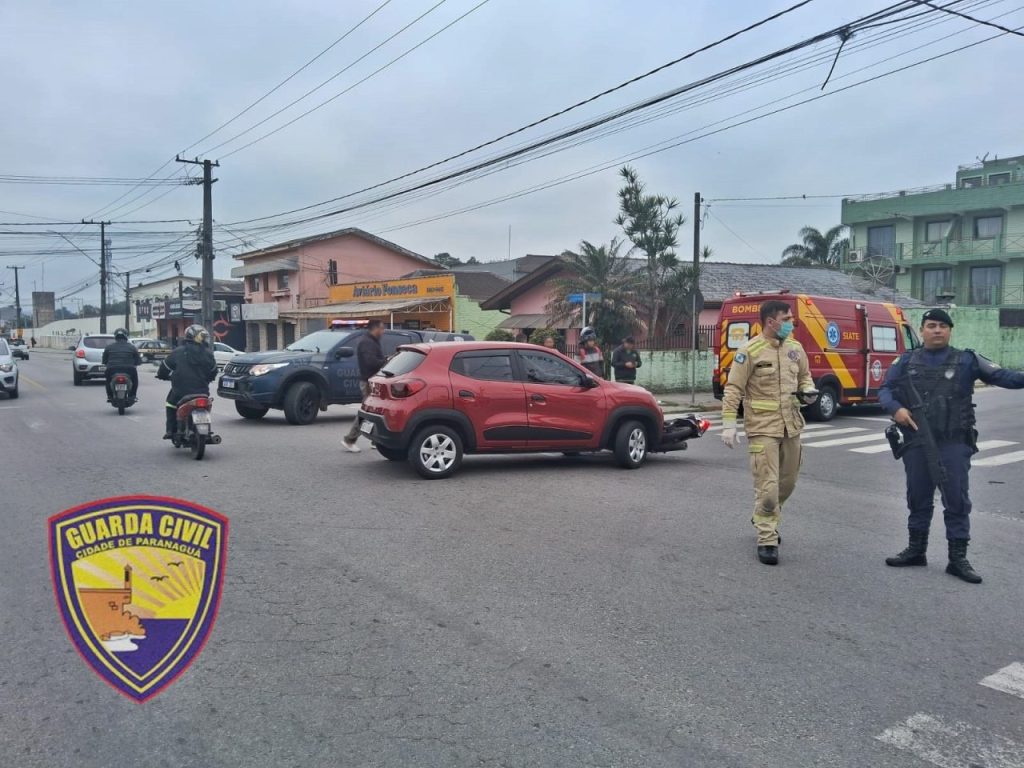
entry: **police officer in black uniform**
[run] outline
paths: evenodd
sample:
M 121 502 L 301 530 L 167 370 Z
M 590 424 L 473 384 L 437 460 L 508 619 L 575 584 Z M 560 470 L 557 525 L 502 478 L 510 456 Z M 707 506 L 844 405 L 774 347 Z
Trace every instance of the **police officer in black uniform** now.
M 897 555 L 886 559 L 886 564 L 893 567 L 924 566 L 936 486 L 916 419 L 925 418 L 935 441 L 945 480 L 940 489 L 949 550 L 949 562 L 945 571 L 973 584 L 983 581 L 966 558 L 970 532 L 971 501 L 968 494 L 970 458 L 977 450 L 973 396 L 974 382 L 979 379 L 987 384 L 1009 389 L 1024 389 L 1024 373 L 1006 370 L 971 350 L 959 350 L 949 345 L 953 321 L 944 309 L 931 309 L 923 314 L 921 329 L 923 347 L 905 353 L 890 367 L 880 391 L 880 401 L 899 426 L 905 441 L 902 457 L 906 471 L 907 486 L 909 545 Z
M 137 366 L 142 363 L 141 356 L 136 347 L 128 341 L 128 331 L 123 328 L 119 328 L 114 331 L 115 342 L 105 348 L 102 355 L 102 361 L 105 367 L 107 398 L 109 402 L 113 397 L 112 379 L 115 374 L 124 373 L 131 379 L 130 399 L 134 402 L 136 398 L 138 383 Z
M 157 378 L 171 381 L 171 389 L 167 396 L 166 404 L 166 428 L 163 439 L 172 439 L 177 428 L 177 405 L 182 398 L 191 395 L 209 395 L 209 383 L 215 379 L 217 374 L 217 363 L 207 343 L 209 336 L 204 326 L 194 324 L 187 328 L 184 335 L 185 343 L 176 349 L 162 362 L 157 374 Z

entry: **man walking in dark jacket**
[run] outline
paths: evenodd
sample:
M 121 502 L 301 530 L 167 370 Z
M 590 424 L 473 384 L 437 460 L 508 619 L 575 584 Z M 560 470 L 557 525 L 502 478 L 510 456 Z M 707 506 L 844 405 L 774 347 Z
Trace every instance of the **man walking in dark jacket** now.
M 104 349 L 102 356 L 102 362 L 105 367 L 106 388 L 108 402 L 113 398 L 112 380 L 114 375 L 118 373 L 123 373 L 128 376 L 131 381 L 130 399 L 135 402 L 138 386 L 138 377 L 136 367 L 142 363 L 141 356 L 136 347 L 128 341 L 128 331 L 119 327 L 114 333 L 115 341 Z
M 616 382 L 635 383 L 637 370 L 642 364 L 639 352 L 635 348 L 635 337 L 629 336 L 624 339 L 621 345 L 613 351 L 611 362 L 614 372 Z
M 373 320 L 369 323 L 367 332 L 360 340 L 357 346 L 357 359 L 360 377 L 359 388 L 364 401 L 369 393 L 369 379 L 378 373 L 386 361 L 380 342 L 385 330 L 384 322 L 380 320 Z M 342 441 L 343 446 L 347 451 L 355 453 L 362 450 L 355 444 L 360 434 L 358 415 L 354 420 L 351 428 Z

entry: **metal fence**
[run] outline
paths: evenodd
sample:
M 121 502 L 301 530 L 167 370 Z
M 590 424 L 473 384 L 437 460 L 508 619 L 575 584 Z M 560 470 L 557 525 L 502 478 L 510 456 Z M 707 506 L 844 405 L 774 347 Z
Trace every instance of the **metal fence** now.
M 683 324 L 675 333 L 659 335 L 651 337 L 638 338 L 636 342 L 636 348 L 645 351 L 662 351 L 689 350 L 693 348 L 693 333 Z M 716 348 L 718 332 L 718 325 L 700 325 L 697 329 L 697 346 L 699 350 Z M 575 343 L 565 346 L 564 351 L 566 355 L 573 356 L 577 355 L 578 347 Z M 606 343 L 604 351 L 607 356 L 618 343 Z

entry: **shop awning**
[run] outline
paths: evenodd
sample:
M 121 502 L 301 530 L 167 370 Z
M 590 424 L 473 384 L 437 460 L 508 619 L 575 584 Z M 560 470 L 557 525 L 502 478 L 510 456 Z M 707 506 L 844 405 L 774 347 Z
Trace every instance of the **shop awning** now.
M 393 313 L 418 311 L 423 312 L 449 312 L 450 303 L 447 298 L 426 300 L 420 299 L 407 299 L 390 301 L 370 302 L 347 302 L 323 305 L 311 308 L 282 312 L 282 316 L 293 317 L 319 317 L 330 316 L 359 317 L 379 317 Z
M 299 268 L 299 261 L 297 256 L 290 258 L 280 258 L 271 260 L 267 260 L 242 266 L 234 267 L 231 270 L 231 277 L 236 278 L 240 278 L 274 272 L 282 272 L 297 271 Z
M 561 321 L 557 321 L 545 314 L 521 314 L 511 316 L 502 321 L 497 327 L 501 329 L 538 329 L 542 328 L 565 329 L 571 327 L 571 320 L 567 319 Z

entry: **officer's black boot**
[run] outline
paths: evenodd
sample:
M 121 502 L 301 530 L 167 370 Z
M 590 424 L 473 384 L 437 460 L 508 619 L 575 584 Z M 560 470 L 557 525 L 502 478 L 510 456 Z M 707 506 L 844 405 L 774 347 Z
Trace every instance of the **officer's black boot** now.
M 969 583 L 977 584 L 982 582 L 982 577 L 975 571 L 966 557 L 968 540 L 964 539 L 949 540 L 949 562 L 946 568 L 946 572 L 959 578 Z
M 894 557 L 885 558 L 886 565 L 894 567 L 921 566 L 927 566 L 926 554 L 928 538 L 928 531 L 910 530 L 908 546 Z
M 767 565 L 777 565 L 779 561 L 778 552 L 778 546 L 757 546 L 757 555 L 760 562 Z

